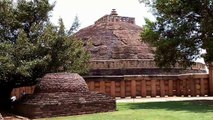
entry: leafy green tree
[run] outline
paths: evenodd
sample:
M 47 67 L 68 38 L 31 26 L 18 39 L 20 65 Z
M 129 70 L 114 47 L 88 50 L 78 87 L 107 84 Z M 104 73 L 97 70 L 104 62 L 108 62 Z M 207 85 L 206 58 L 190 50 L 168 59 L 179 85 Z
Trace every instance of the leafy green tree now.
M 155 48 L 154 52 L 155 54 L 155 60 L 157 64 L 161 67 L 171 67 L 177 64 L 181 65 L 185 67 L 192 65 L 197 58 L 204 57 L 205 62 L 209 63 L 213 61 L 213 0 L 138 0 L 141 2 L 145 3 L 150 9 L 153 14 L 156 18 L 156 21 L 152 22 L 146 18 L 146 25 L 144 26 L 144 30 L 141 36 L 143 41 L 147 42 Z M 201 54 L 201 50 L 206 50 L 206 54 Z
M 52 10 L 54 6 L 49 3 L 48 0 L 19 0 L 14 3 L 13 0 L 0 0 L 0 107 L 9 103 L 10 94 L 13 88 L 21 86 L 31 85 L 36 83 L 38 78 L 42 77 L 44 74 L 52 72 L 76 72 L 81 74 L 87 72 L 87 64 L 89 59 L 89 55 L 83 48 L 83 43 L 79 40 L 74 37 L 69 35 L 65 30 L 62 19 L 59 20 L 59 26 L 52 25 L 49 19 L 49 15 Z

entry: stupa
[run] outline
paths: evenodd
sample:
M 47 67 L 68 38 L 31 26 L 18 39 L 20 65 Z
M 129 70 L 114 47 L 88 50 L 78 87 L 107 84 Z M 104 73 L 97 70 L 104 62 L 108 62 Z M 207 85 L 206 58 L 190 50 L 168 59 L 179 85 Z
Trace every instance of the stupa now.
M 35 91 L 33 95 L 27 95 L 25 96 L 16 103 L 15 107 L 15 111 L 20 115 L 22 115 L 31 118 L 42 118 L 58 116 L 78 115 L 80 114 L 95 113 L 100 112 L 115 111 L 116 107 L 115 99 L 114 99 L 109 96 L 108 95 L 96 92 L 90 92 L 87 85 L 85 81 L 82 77 L 77 74 L 71 73 L 49 73 L 42 78 L 40 83 L 36 86 Z
M 121 16 L 118 15 L 114 8 L 109 15 L 105 15 L 99 19 L 94 24 L 82 29 L 74 35 L 83 41 L 86 49 L 91 53 L 90 68 L 90 75 L 125 75 L 132 74 L 130 75 L 137 74 L 173 74 L 188 73 L 205 72 L 205 65 L 198 63 L 191 68 L 184 70 L 180 67 L 176 67 L 168 72 L 158 68 L 155 64 L 154 60 L 154 55 L 152 52 L 153 48 L 151 48 L 148 44 L 141 42 L 141 38 L 140 35 L 143 30 L 142 27 L 135 24 L 135 18 L 131 17 Z
M 140 34 L 142 30 L 142 28 L 141 27 L 136 25 L 135 22 L 135 18 L 129 17 L 124 17 L 118 16 L 117 12 L 113 9 L 110 15 L 106 15 L 97 20 L 94 25 L 92 25 L 83 29 L 78 32 L 77 32 L 76 36 L 82 39 L 83 40 L 86 47 L 91 53 L 92 57 L 92 60 L 100 60 L 121 59 L 153 59 L 153 55 L 150 50 L 152 49 L 146 44 L 145 43 L 141 43 L 140 38 Z

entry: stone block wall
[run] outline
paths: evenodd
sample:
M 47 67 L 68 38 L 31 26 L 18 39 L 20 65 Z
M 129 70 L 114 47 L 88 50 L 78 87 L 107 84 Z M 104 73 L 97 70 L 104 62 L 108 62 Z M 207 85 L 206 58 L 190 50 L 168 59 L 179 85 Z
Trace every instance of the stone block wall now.
M 116 107 L 116 105 L 115 100 L 108 95 L 103 94 L 101 93 L 93 92 L 77 93 L 64 92 L 60 92 L 56 93 L 48 93 L 36 94 L 27 96 L 20 101 L 19 102 L 25 103 L 16 105 L 16 109 L 18 109 L 17 114 L 25 116 L 31 118 L 43 118 L 60 116 L 77 115 L 93 113 L 104 112 L 115 111 Z M 23 100 L 27 100 L 30 99 L 30 101 L 25 101 Z

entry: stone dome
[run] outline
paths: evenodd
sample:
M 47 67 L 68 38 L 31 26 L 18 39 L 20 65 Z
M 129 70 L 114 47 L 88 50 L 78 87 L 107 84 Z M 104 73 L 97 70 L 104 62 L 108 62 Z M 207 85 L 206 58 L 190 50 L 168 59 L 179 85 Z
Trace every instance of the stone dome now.
M 79 75 L 75 73 L 51 73 L 47 74 L 42 78 L 40 83 L 39 84 L 35 89 L 36 91 L 41 92 L 49 93 L 60 92 L 88 92 L 89 90 L 87 85 L 84 79 Z
M 136 25 L 135 22 L 135 18 L 118 16 L 115 10 L 113 9 L 112 13 L 110 15 L 106 15 L 101 18 L 95 22 L 95 24 L 80 30 L 80 31 L 75 34 L 78 38 L 82 39 L 86 48 L 90 51 L 92 56 L 92 60 L 100 60 L 119 59 L 153 59 L 153 55 L 151 52 L 151 48 L 146 44 L 141 42 L 140 39 L 140 33 L 142 32 L 142 28 L 141 27 Z

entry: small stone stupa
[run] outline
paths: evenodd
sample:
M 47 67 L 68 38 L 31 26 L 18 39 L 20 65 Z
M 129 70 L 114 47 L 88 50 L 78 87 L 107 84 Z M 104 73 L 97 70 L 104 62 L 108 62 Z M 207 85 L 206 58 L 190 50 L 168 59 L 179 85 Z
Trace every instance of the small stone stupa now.
M 46 75 L 42 78 L 40 83 L 36 86 L 35 91 L 33 95 L 27 95 L 19 101 L 17 103 L 15 106 L 15 110 L 18 114 L 31 118 L 41 118 L 59 116 L 76 115 L 80 114 L 95 113 L 100 112 L 115 111 L 116 107 L 115 99 L 114 99 L 107 95 L 100 93 L 94 92 L 90 92 L 87 85 L 85 81 L 82 77 L 77 74 L 69 73 L 51 73 Z

